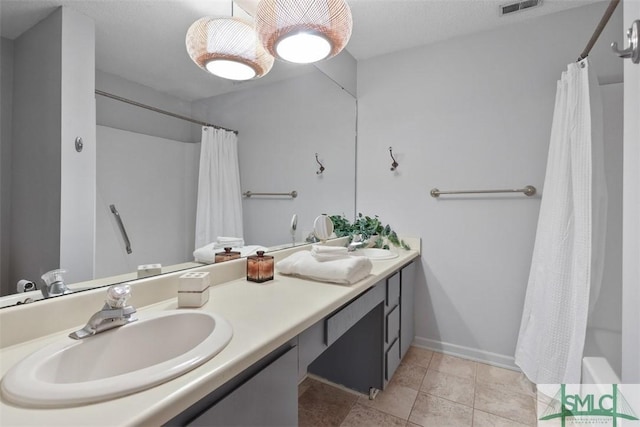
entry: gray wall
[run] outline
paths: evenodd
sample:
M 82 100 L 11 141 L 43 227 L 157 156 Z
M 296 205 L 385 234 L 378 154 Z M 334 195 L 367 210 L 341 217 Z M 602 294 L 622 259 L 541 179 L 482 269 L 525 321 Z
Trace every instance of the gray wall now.
M 69 8 L 64 8 L 58 11 L 62 14 L 61 88 L 61 125 L 60 144 L 61 162 L 60 261 L 59 266 L 67 270 L 66 280 L 71 283 L 94 279 L 96 172 L 96 148 L 95 83 L 95 25 L 93 20 Z M 75 141 L 78 137 L 83 139 L 84 146 L 81 152 L 76 151 Z
M 353 56 L 346 50 L 343 50 L 340 54 L 335 57 L 325 61 L 320 61 L 314 64 L 314 66 L 350 94 L 355 97 L 357 97 L 357 62 Z
M 17 38 L 14 43 L 13 125 L 11 143 L 11 228 L 8 284 L 11 289 L 19 279 L 38 280 L 41 274 L 51 269 L 64 268 L 68 270 L 66 281 L 75 282 L 93 278 L 95 203 L 95 109 L 93 92 L 95 67 L 94 54 L 94 24 L 90 19 L 69 9 L 58 9 Z M 84 138 L 84 150 L 80 153 L 76 152 L 74 142 L 77 136 Z
M 60 146 L 61 124 L 61 87 L 62 15 L 59 10 L 40 22 L 14 41 L 14 78 L 12 180 L 10 276 L 9 281 L 12 287 L 21 278 L 37 280 L 42 273 L 59 267 L 60 251 L 60 233 L 61 189 L 59 184 L 61 179 L 61 157 Z
M 136 271 L 138 265 L 159 263 L 165 266 L 181 263 L 193 259 L 198 167 L 200 144 L 187 143 L 98 125 L 97 173 L 96 277 L 104 277 Z M 109 207 L 112 203 L 117 207 L 127 231 L 133 253 L 127 254 L 119 228 Z
M 174 140 L 189 142 L 200 142 L 199 131 L 200 127 L 185 121 L 127 104 L 96 94 L 97 124 L 123 130 Z M 96 89 L 174 113 L 191 117 L 191 103 L 123 78 L 100 70 L 96 70 Z M 197 131 L 193 133 L 196 137 L 192 136 L 193 128 Z
M 416 292 L 416 343 L 493 363 L 512 366 L 533 247 L 540 198 L 527 198 L 521 195 L 431 198 L 430 188 L 456 189 L 512 188 L 532 184 L 542 191 L 557 81 L 561 73 L 581 52 L 605 9 L 607 3 L 598 3 L 500 29 L 362 61 L 358 65 L 358 167 L 357 210 L 370 214 L 378 214 L 402 234 L 419 236 L 423 239 L 422 270 Z M 621 42 L 621 10 L 619 8 L 590 55 L 602 83 L 622 81 L 622 62 L 611 54 L 608 45 L 611 41 Z M 400 165 L 396 173 L 389 171 L 390 160 L 388 150 L 392 144 Z
M 96 112 L 98 128 L 97 185 L 96 278 L 136 271 L 138 265 L 156 263 L 169 265 L 191 260 L 194 246 L 198 164 L 200 145 L 199 131 L 201 126 L 101 96 L 96 94 Z M 112 74 L 96 69 L 96 89 L 191 118 L 191 103 Z M 114 203 L 121 214 L 132 245 L 133 254 L 126 254 L 122 237 L 109 207 Z
M 608 206 L 602 287 L 589 318 L 584 351 L 584 356 L 605 356 L 620 378 L 621 374 L 621 365 L 622 299 L 622 214 L 623 202 L 622 198 L 623 178 L 623 83 L 618 83 L 601 86 L 604 115 L 604 133 L 606 149 L 604 153 L 608 198 Z
M 13 62 L 14 48 L 12 40 L 1 38 L 0 57 L 1 68 L 0 75 L 1 86 L 0 91 L 0 190 L 1 195 L 0 199 L 0 243 L 0 296 L 9 293 L 12 286 L 9 281 L 9 274 L 8 270 L 9 260 L 10 213 L 11 173 L 12 106 L 13 98 Z
M 640 217 L 640 156 L 640 100 L 637 95 L 640 91 L 640 67 L 625 59 L 624 64 L 624 174 L 623 178 L 624 186 L 623 194 L 624 200 L 623 224 L 625 232 L 623 239 L 623 310 L 622 383 L 640 383 L 640 332 L 638 328 L 640 321 L 640 269 Z M 633 0 L 623 0 L 624 16 L 623 28 L 625 32 L 640 15 L 640 2 Z

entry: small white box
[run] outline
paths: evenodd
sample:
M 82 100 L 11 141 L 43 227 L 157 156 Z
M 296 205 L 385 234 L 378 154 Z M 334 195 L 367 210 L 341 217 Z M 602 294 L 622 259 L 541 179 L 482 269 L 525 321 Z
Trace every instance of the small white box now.
M 149 264 L 145 265 L 140 265 L 138 266 L 137 275 L 138 279 L 143 278 L 161 274 L 162 272 L 162 268 L 161 264 Z
M 183 274 L 179 277 L 179 281 L 178 292 L 201 292 L 208 288 L 210 284 L 209 276 L 209 272 L 191 272 Z
M 208 288 L 201 292 L 178 292 L 178 307 L 185 308 L 193 308 L 202 307 L 209 299 L 209 290 Z

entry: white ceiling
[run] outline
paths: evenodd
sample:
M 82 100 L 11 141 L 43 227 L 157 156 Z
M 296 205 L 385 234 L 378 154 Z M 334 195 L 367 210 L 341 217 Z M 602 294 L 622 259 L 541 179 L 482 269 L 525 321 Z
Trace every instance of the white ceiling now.
M 232 3 L 228 0 L 0 0 L 0 29 L 3 37 L 14 39 L 62 5 L 73 9 L 92 18 L 96 24 L 96 68 L 187 100 L 196 100 L 248 86 L 268 83 L 309 71 L 312 66 L 303 66 L 277 61 L 271 73 L 257 81 L 238 83 L 216 78 L 201 70 L 191 61 L 186 52 L 184 40 L 187 29 L 195 20 L 203 16 L 230 16 Z M 542 6 L 503 17 L 499 17 L 498 6 L 511 0 L 348 0 L 353 16 L 353 34 L 346 48 L 358 61 L 384 54 L 517 23 L 524 20 L 592 3 L 599 0 L 544 0 Z M 236 0 L 249 14 L 254 11 L 258 0 Z M 596 23 L 584 23 L 595 28 Z

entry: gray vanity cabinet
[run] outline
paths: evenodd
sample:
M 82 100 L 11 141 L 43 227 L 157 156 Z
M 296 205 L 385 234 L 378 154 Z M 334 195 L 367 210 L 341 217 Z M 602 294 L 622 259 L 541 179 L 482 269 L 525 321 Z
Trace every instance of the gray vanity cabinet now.
M 300 358 L 299 375 L 301 379 L 307 371 L 314 374 L 363 393 L 368 393 L 373 389 L 384 389 L 392 377 L 413 340 L 413 298 L 415 275 L 415 262 L 411 262 L 378 283 L 370 289 L 300 335 L 298 341 Z
M 414 302 L 417 262 L 415 261 L 403 267 L 400 271 L 400 280 L 401 284 L 400 289 L 400 357 L 403 358 L 407 352 L 415 336 L 414 321 Z
M 392 377 L 400 362 L 400 322 L 401 308 L 400 304 L 401 280 L 400 270 L 386 279 L 386 293 L 384 309 L 385 315 L 385 335 L 384 358 L 384 386 L 388 383 Z
M 416 262 L 411 262 L 377 283 L 354 299 L 304 331 L 288 343 L 261 360 L 166 424 L 172 426 L 297 425 L 297 383 L 309 372 L 365 394 L 384 389 L 392 377 L 412 342 L 414 334 L 413 311 L 414 289 Z
M 298 348 L 288 345 L 271 354 L 179 415 L 164 426 L 172 426 L 208 427 L 221 426 L 291 426 L 298 424 L 298 409 L 297 405 L 298 391 L 297 386 Z

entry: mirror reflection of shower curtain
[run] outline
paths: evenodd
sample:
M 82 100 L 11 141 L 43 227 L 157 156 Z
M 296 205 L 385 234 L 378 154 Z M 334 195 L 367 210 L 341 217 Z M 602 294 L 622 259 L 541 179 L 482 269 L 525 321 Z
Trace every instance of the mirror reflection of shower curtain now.
M 583 352 L 589 308 L 596 300 L 602 279 L 607 200 L 606 183 L 604 176 L 602 106 L 596 74 L 587 60 L 570 64 L 558 83 L 543 193 L 531 266 L 515 357 L 515 362 L 532 382 L 539 384 L 580 383 Z
M 237 136 L 234 132 L 203 126 L 200 159 L 196 216 L 195 249 L 199 248 L 215 241 L 218 236 L 224 236 L 243 237 L 241 188 L 238 161 Z

